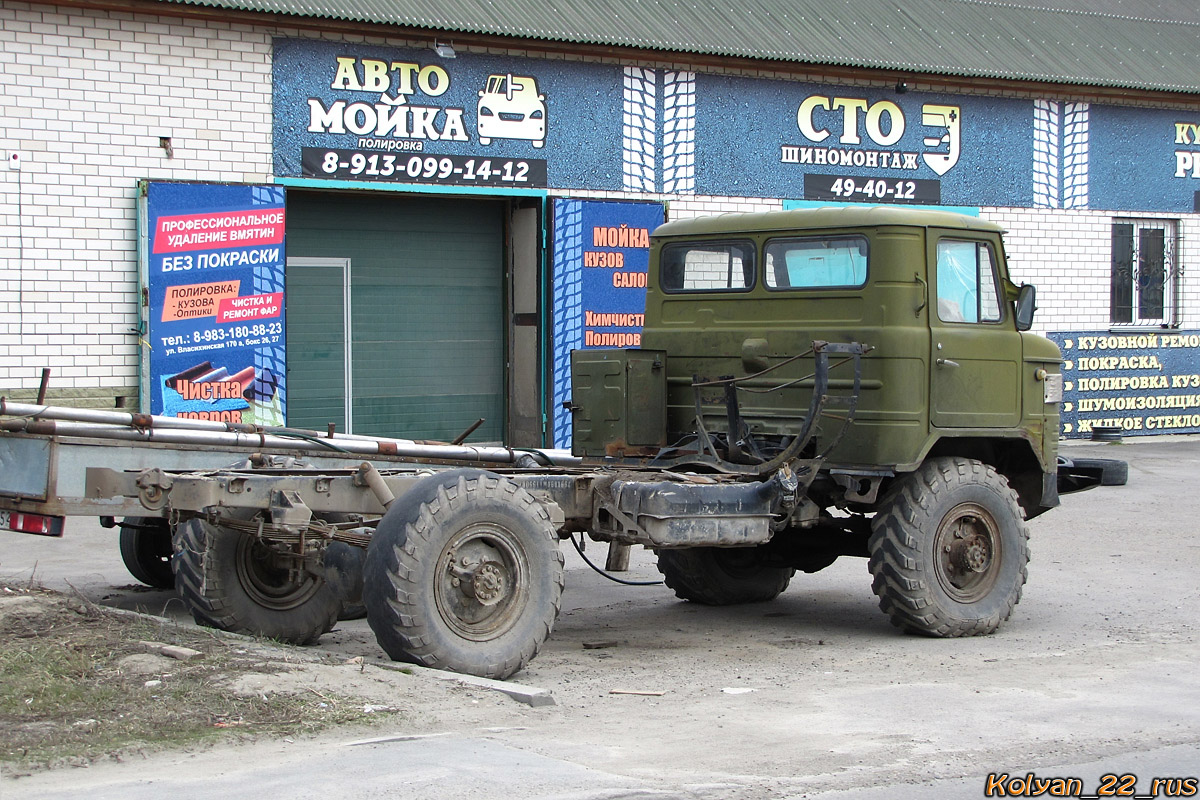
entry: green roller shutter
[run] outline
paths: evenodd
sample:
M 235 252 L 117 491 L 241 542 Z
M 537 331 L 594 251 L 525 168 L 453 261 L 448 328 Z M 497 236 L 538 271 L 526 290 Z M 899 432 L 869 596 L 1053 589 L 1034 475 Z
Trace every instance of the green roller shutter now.
M 504 204 L 499 202 L 361 195 L 335 195 L 290 191 L 288 197 L 288 257 L 350 259 L 350 403 L 353 433 L 439 440 L 454 438 L 478 418 L 487 419 L 470 441 L 501 441 L 504 429 Z M 303 279 L 294 284 L 289 271 L 287 289 L 289 382 L 296 371 L 305 374 L 318 352 L 295 346 L 290 331 L 302 320 L 328 318 L 342 296 Z M 323 429 L 329 420 L 310 416 L 321 407 L 303 396 L 304 384 L 289 387 L 288 423 L 293 426 Z M 342 336 L 340 330 L 329 330 L 330 340 Z

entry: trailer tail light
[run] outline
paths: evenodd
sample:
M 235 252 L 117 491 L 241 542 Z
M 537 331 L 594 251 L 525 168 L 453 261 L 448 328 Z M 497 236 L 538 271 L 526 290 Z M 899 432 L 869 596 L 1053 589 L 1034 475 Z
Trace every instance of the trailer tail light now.
M 18 532 L 57 537 L 63 536 L 64 518 L 60 517 L 18 512 L 0 511 L 0 528 Z

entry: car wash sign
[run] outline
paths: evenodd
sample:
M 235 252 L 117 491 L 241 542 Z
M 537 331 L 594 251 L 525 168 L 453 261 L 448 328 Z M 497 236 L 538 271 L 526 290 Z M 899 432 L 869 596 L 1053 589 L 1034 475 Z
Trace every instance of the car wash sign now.
M 452 84 L 450 74 L 442 65 L 339 55 L 330 90 L 349 96 L 327 101 L 315 96 L 308 98 L 308 133 L 346 135 L 361 137 L 353 148 L 307 147 L 301 148 L 301 173 L 306 177 L 387 180 L 465 185 L 546 186 L 545 160 L 475 158 L 436 151 L 436 142 L 469 142 L 463 107 L 422 105 L 442 97 Z M 478 141 L 488 145 L 494 137 L 524 139 L 541 148 L 545 137 L 545 105 L 537 90 L 536 77 L 507 74 L 490 75 L 479 94 Z M 379 96 L 373 103 L 356 98 L 364 94 Z
M 553 440 L 556 447 L 570 447 L 572 423 L 571 415 L 562 411 L 571 391 L 570 353 L 573 349 L 639 348 L 644 318 L 651 232 L 664 222 L 665 210 L 661 203 L 621 202 L 555 198 L 553 206 L 553 311 L 554 347 Z
M 548 127 L 547 92 L 527 61 L 473 56 L 444 60 L 429 50 L 400 50 L 363 46 L 352 53 L 326 43 L 280 39 L 275 46 L 275 129 L 277 173 L 313 178 L 515 188 L 547 187 L 547 162 L 540 155 L 546 143 Z
M 284 363 L 284 245 L 285 215 L 282 189 L 277 187 L 172 183 L 149 183 L 146 196 L 148 304 L 147 337 L 149 346 L 150 410 L 153 414 L 185 418 L 265 425 L 283 425 L 285 407 Z

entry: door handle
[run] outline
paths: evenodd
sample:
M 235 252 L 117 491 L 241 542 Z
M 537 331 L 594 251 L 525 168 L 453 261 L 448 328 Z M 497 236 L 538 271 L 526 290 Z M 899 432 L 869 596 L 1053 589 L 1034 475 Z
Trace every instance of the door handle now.
M 936 359 L 936 363 L 938 366 L 942 366 L 958 368 L 961 365 L 957 362 L 949 359 L 941 358 Z

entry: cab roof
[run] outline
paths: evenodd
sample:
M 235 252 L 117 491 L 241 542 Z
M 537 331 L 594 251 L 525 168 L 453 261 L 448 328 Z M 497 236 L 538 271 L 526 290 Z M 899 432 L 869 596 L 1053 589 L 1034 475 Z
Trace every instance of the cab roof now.
M 837 229 L 888 226 L 936 227 L 987 232 L 1003 232 L 1001 226 L 976 217 L 944 211 L 886 206 L 868 207 L 850 206 L 749 213 L 734 213 L 677 220 L 663 224 L 652 233 L 655 238 L 665 237 L 827 229 Z

